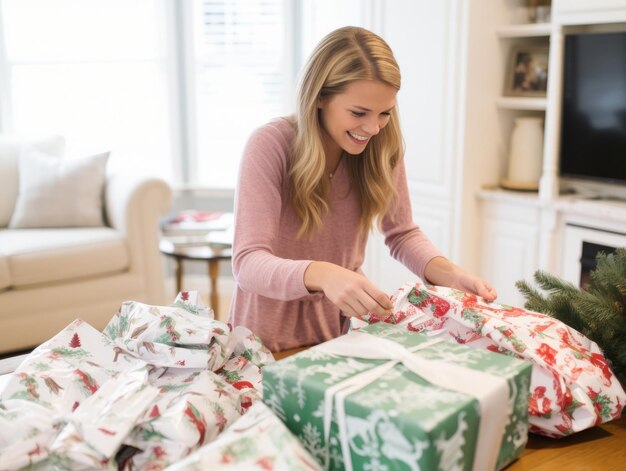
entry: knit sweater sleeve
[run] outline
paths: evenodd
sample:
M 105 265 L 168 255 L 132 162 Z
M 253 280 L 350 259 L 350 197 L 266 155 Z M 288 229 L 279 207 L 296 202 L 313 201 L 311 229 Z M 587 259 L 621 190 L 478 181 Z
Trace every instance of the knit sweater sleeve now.
M 304 273 L 311 261 L 307 260 L 291 260 L 277 257 L 274 250 L 279 229 L 282 206 L 287 199 L 283 193 L 286 187 L 287 169 L 288 138 L 280 128 L 289 125 L 285 122 L 268 124 L 256 130 L 246 144 L 240 165 L 238 182 L 235 199 L 235 231 L 233 249 L 233 273 L 239 286 L 242 290 L 270 298 L 285 301 L 297 299 L 310 294 L 304 283 Z
M 394 170 L 395 185 L 397 193 L 397 199 L 391 211 L 382 219 L 382 229 L 385 239 L 385 243 L 388 247 L 392 256 L 419 277 L 424 278 L 424 270 L 429 261 L 438 256 L 444 256 L 413 221 L 412 210 L 408 190 L 406 172 L 403 159 L 402 158 Z

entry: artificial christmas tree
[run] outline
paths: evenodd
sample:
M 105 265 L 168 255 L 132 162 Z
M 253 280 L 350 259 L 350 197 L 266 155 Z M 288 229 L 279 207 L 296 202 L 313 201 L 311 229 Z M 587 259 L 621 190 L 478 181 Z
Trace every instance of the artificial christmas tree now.
M 596 258 L 597 266 L 591 273 L 591 281 L 588 288 L 581 289 L 555 276 L 540 270 L 535 273 L 534 278 L 545 294 L 532 287 L 525 281 L 519 281 L 515 284 L 527 300 L 525 307 L 530 310 L 547 314 L 567 324 L 598 344 L 611 364 L 613 371 L 623 386 L 626 386 L 626 248 L 618 248 L 615 253 L 607 255 L 601 252 Z

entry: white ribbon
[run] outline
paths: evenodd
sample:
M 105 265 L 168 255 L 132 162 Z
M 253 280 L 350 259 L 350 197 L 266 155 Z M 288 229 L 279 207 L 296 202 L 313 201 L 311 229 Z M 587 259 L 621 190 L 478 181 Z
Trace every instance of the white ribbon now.
M 508 387 L 505 379 L 444 361 L 426 359 L 415 354 L 416 351 L 443 341 L 437 338 L 408 349 L 396 342 L 360 331 L 353 331 L 345 335 L 324 343 L 314 348 L 329 354 L 367 359 L 390 360 L 385 363 L 346 379 L 325 390 L 324 437 L 328 449 L 333 405 L 335 401 L 345 471 L 352 471 L 352 467 L 345 415 L 345 398 L 381 377 L 400 362 L 411 371 L 436 386 L 473 396 L 479 401 L 480 415 L 477 443 L 473 466 L 473 471 L 495 470 L 497 460 L 508 417 Z

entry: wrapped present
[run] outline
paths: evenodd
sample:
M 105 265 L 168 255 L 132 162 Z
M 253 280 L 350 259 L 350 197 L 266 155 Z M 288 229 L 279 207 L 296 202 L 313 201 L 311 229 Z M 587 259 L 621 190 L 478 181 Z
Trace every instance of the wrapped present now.
M 168 467 L 166 471 L 197 471 L 213 469 L 219 469 L 225 471 L 233 471 L 237 470 L 246 471 L 262 471 L 270 469 L 277 471 L 322 471 L 318 464 L 303 447 L 299 440 L 291 433 L 274 413 L 261 402 L 257 402 L 239 419 L 214 441 L 206 445 L 172 466 Z
M 274 360 L 272 355 L 250 331 L 242 327 L 231 331 L 227 325 L 213 320 L 211 311 L 200 303 L 194 293 L 181 293 L 173 306 L 150 306 L 133 302 L 124 303 L 102 334 L 81 320 L 76 320 L 53 338 L 36 348 L 23 362 L 0 394 L 0 470 L 16 470 L 24 468 L 82 470 L 139 468 L 155 470 L 163 469 L 213 440 L 260 398 L 261 366 Z
M 480 298 L 451 288 L 429 286 L 419 281 L 403 285 L 392 297 L 394 307 L 391 314 L 383 320 L 371 315 L 351 321 L 353 328 L 381 321 L 403 325 L 408 331 L 438 333 L 450 341 L 467 345 L 474 348 L 502 353 L 531 361 L 534 365 L 530 387 L 529 413 L 530 431 L 553 437 L 562 437 L 620 417 L 623 406 L 626 402 L 626 395 L 597 344 L 562 322 L 549 316 L 516 307 L 486 302 Z
M 0 396 L 0 469 L 13 470 L 44 462 L 66 469 L 107 469 L 108 462 L 137 419 L 149 405 L 158 392 L 148 384 L 148 367 L 142 360 L 130 357 L 116 358 L 115 353 L 100 332 L 80 320 L 76 320 L 53 338 L 36 348 L 18 368 Z
M 324 468 L 333 470 L 370 469 L 488 470 L 501 469 L 520 454 L 527 441 L 527 405 L 531 367 L 530 363 L 490 352 L 483 352 L 422 335 L 415 335 L 398 326 L 376 324 L 337 338 L 267 366 L 263 370 L 264 389 L 263 400 L 286 424 Z

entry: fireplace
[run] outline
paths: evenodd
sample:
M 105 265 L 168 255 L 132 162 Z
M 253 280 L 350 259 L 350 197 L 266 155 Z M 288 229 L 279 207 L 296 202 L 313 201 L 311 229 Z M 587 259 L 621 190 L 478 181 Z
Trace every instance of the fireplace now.
M 599 252 L 609 254 L 615 252 L 616 248 L 626 246 L 626 233 L 572 224 L 567 224 L 565 228 L 565 241 L 563 249 L 563 277 L 575 285 L 584 288 L 588 287 L 590 280 L 590 272 L 596 267 L 596 257 Z
M 590 273 L 596 268 L 596 256 L 601 252 L 608 254 L 615 252 L 616 248 L 610 246 L 583 241 L 582 244 L 582 254 L 579 260 L 580 266 L 580 273 L 579 286 L 584 289 L 588 288 L 591 280 Z

